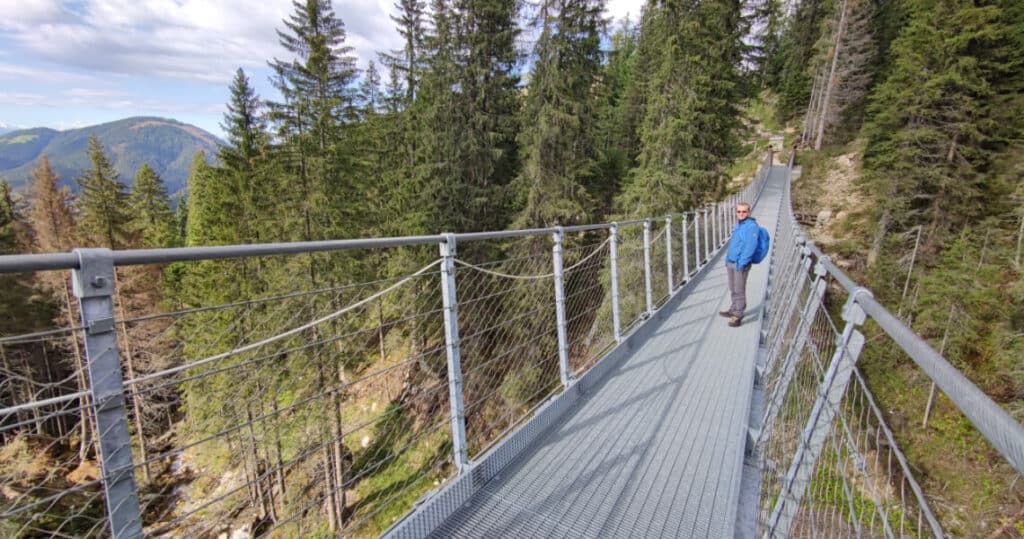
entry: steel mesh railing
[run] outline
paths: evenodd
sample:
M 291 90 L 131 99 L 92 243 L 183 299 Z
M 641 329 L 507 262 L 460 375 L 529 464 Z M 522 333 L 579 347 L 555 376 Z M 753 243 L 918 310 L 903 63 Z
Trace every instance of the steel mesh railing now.
M 648 316 L 648 285 L 662 304 L 669 296 L 664 220 L 658 219 L 645 258 L 644 221 L 627 222 L 618 227 L 617 275 L 620 333 L 613 323 L 611 225 L 460 235 L 462 241 L 494 243 L 450 256 L 450 274 L 432 244 L 456 243 L 454 235 L 311 243 L 307 252 L 298 244 L 114 252 L 94 249 L 83 254 L 0 257 L 0 271 L 67 267 L 74 273 L 41 272 L 33 279 L 67 287 L 47 326 L 31 333 L 0 336 L 0 535 L 15 537 L 195 537 L 240 533 L 253 537 L 376 536 L 406 514 L 425 493 L 436 490 L 517 427 L 551 396 L 582 375 Z M 104 371 L 90 372 L 104 352 L 91 347 L 99 337 L 119 353 Z M 551 233 L 561 234 L 561 292 L 556 292 Z M 110 314 L 87 314 L 81 323 L 80 303 L 97 299 Z M 115 418 L 104 427 L 97 426 L 96 413 Z M 453 276 L 452 306 L 443 292 Z M 82 298 L 75 298 L 67 282 L 76 282 Z M 556 317 L 559 293 L 564 313 Z M 448 312 L 458 327 L 445 325 Z
M 618 233 L 619 242 L 618 251 L 618 268 L 620 317 L 622 325 L 622 333 L 626 335 L 647 317 L 643 224 L 636 223 L 628 225 L 620 225 Z
M 946 532 L 930 506 L 926 487 L 920 485 L 886 420 L 856 363 L 866 343 L 865 353 L 890 355 L 895 364 L 916 363 L 949 391 L 952 400 L 1007 460 L 1006 467 L 1017 466 L 1024 438 L 1023 428 L 961 376 L 939 356 L 840 271 L 817 248 L 803 239 L 791 213 L 787 184 L 781 207 L 784 216 L 776 232 L 764 336 L 765 362 L 761 367 L 766 404 L 754 453 L 761 467 L 759 524 L 764 537 L 942 537 Z M 878 326 L 867 341 L 858 329 L 869 316 Z M 979 533 L 979 529 L 959 523 L 954 535 Z
M 532 230 L 375 239 L 131 251 L 81 249 L 69 254 L 0 256 L 0 273 L 19 273 L 52 299 L 39 326 L 20 334 L 0 336 L 0 534 L 6 537 L 211 537 L 225 534 L 255 537 L 376 536 L 409 513 L 427 494 L 466 476 L 471 459 L 481 458 L 559 392 L 570 386 L 668 300 L 672 293 L 706 263 L 728 235 L 727 217 L 719 210 L 713 231 L 704 210 L 691 211 L 684 230 L 682 216 L 610 224 Z M 744 197 L 764 183 L 764 166 Z
M 530 408 L 559 386 L 558 339 L 553 301 L 541 302 L 536 298 L 551 298 L 553 294 L 553 279 L 551 255 L 547 248 L 536 254 L 523 255 L 477 265 L 460 264 L 456 280 L 458 289 L 460 346 L 462 355 L 463 389 L 469 456 L 473 459 L 525 415 Z
M 10 405 L 0 424 L 0 480 L 0 535 L 7 537 L 57 536 L 100 536 L 109 534 L 107 508 L 98 467 L 93 457 L 98 431 L 91 413 L 93 405 L 82 358 L 80 327 L 64 327 L 26 335 L 0 338 L 0 358 L 2 362 L 0 385 L 5 405 Z
M 594 238 L 584 238 L 581 245 L 565 249 L 564 258 L 566 269 L 564 276 L 566 301 L 569 365 L 576 379 L 589 369 L 606 353 L 617 344 L 611 318 L 601 313 L 611 313 L 611 300 L 609 282 L 610 276 L 606 270 L 610 261 L 610 238 L 599 242 Z

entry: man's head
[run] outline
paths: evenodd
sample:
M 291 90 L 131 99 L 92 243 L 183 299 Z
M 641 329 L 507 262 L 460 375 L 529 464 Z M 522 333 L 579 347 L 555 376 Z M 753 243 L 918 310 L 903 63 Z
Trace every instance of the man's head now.
M 750 204 L 746 202 L 739 202 L 736 207 L 736 213 L 738 221 L 742 221 L 749 217 L 750 213 Z

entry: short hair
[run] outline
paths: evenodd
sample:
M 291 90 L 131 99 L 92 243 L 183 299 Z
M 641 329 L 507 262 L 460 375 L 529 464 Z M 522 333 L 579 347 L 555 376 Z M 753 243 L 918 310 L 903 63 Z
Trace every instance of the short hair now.
M 742 206 L 746 207 L 748 211 L 749 210 L 751 209 L 751 204 L 747 202 L 743 201 L 741 201 L 736 204 L 737 207 Z

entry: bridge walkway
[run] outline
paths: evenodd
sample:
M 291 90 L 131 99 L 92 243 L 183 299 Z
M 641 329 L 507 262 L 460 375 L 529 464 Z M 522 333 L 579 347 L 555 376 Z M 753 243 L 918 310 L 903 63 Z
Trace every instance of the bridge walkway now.
M 473 498 L 436 529 L 431 537 L 708 537 L 718 538 L 735 536 L 758 343 L 769 264 L 755 265 L 748 278 L 748 309 L 741 328 L 732 328 L 716 313 L 729 305 L 723 249 L 711 263 L 664 306 L 669 315 L 652 321 L 651 336 L 618 362 L 574 404 L 569 412 L 476 493 Z M 762 227 L 775 231 L 787 168 L 775 165 L 752 213 Z

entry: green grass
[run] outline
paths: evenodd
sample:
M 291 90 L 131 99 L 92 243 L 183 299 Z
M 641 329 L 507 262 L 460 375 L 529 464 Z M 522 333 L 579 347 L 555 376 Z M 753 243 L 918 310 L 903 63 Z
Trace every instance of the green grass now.
M 38 135 L 29 134 L 21 135 L 7 139 L 2 140 L 3 143 L 10 144 L 17 144 L 30 142 L 38 138 Z
M 373 463 L 377 465 L 385 464 L 358 482 L 355 490 L 358 501 L 354 505 L 350 520 L 357 522 L 362 521 L 349 535 L 353 537 L 377 537 L 412 508 L 413 504 L 425 493 L 438 487 L 447 476 L 446 465 L 436 466 L 439 462 L 447 461 L 452 453 L 447 429 L 441 428 L 422 438 L 391 460 Z M 358 456 L 352 472 L 357 475 L 360 468 L 369 464 Z

